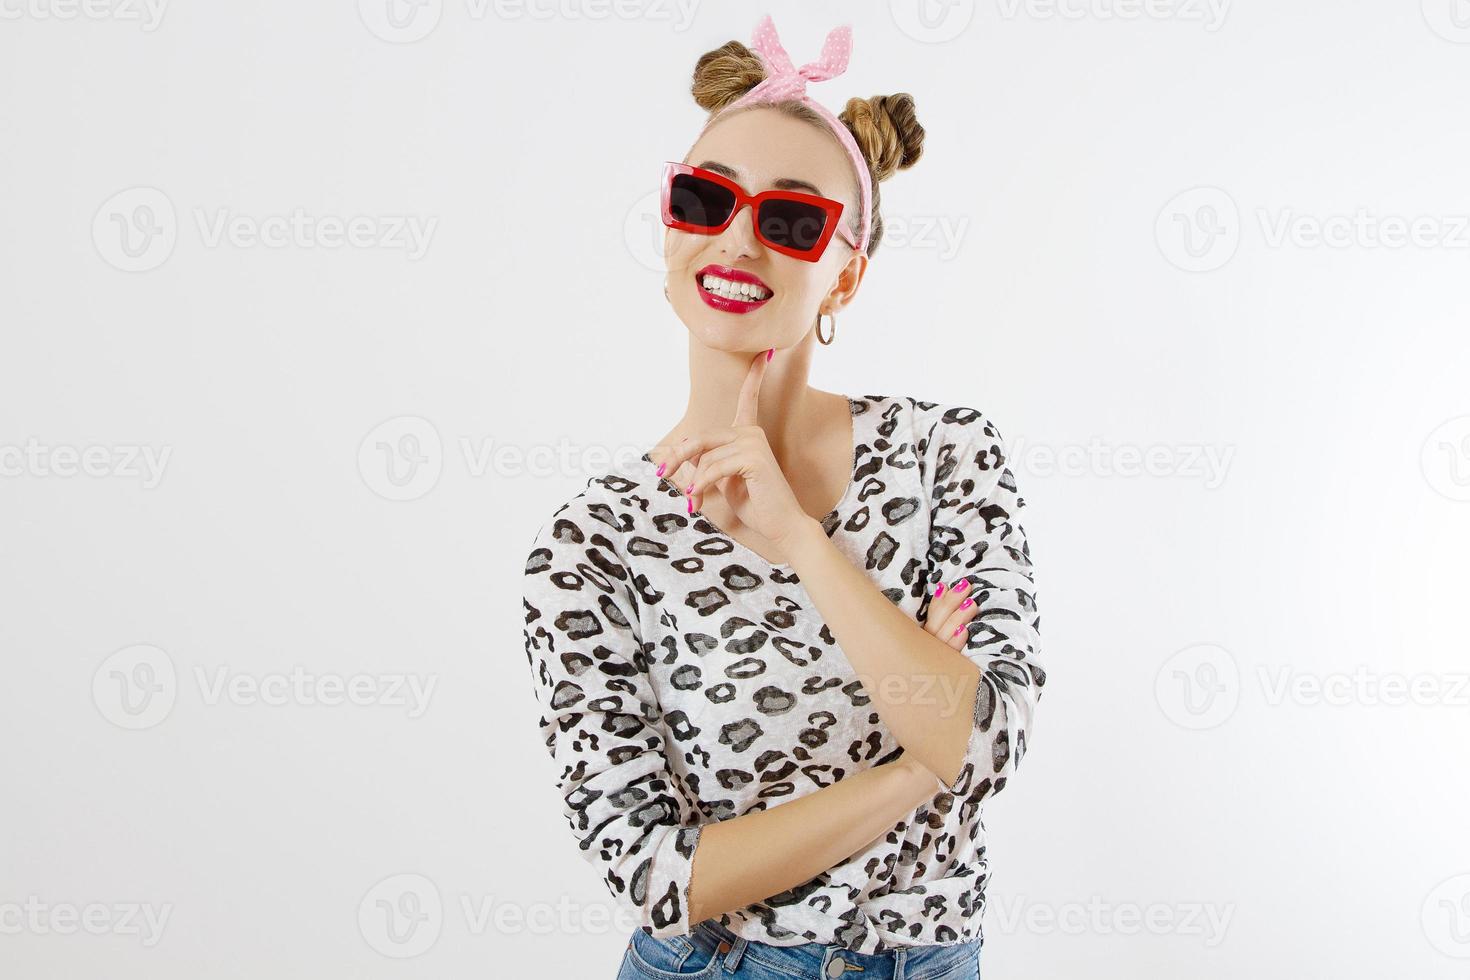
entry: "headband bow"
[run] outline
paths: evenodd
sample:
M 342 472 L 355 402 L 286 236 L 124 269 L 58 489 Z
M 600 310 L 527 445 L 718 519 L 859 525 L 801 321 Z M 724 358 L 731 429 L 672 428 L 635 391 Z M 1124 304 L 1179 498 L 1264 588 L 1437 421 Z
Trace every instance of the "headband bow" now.
M 760 57 L 767 69 L 767 77 L 734 103 L 739 105 L 749 102 L 805 98 L 807 81 L 827 81 L 845 72 L 851 49 L 851 28 L 847 25 L 836 27 L 827 35 L 820 58 L 796 68 L 780 41 L 771 17 L 768 13 L 758 25 L 753 35 L 751 47 Z
M 871 225 L 871 179 L 867 163 L 847 126 L 832 113 L 806 94 L 806 82 L 828 80 L 846 72 L 851 48 L 851 27 L 845 24 L 830 30 L 818 59 L 796 68 L 778 38 L 772 18 L 767 13 L 758 24 L 752 37 L 751 47 L 761 59 L 767 73 L 766 78 L 706 121 L 705 130 L 726 112 L 751 104 L 795 100 L 803 102 L 823 117 L 846 152 L 853 166 L 858 185 L 861 215 L 860 231 L 854 247 L 859 252 L 866 251 Z

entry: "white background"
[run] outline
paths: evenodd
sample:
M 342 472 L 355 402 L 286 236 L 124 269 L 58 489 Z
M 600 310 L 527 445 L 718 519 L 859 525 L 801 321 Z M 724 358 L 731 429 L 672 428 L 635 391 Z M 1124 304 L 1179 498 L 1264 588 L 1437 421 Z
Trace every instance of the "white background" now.
M 0 973 L 9 978 L 613 976 L 628 933 L 561 816 L 523 652 L 520 575 L 534 530 L 617 452 L 642 452 L 678 419 L 687 392 L 686 333 L 662 298 L 654 195 L 660 162 L 681 157 L 703 122 L 687 84 L 700 53 L 749 33 L 767 8 L 798 64 L 815 57 L 832 25 L 854 25 L 853 66 L 811 92 L 836 109 L 850 96 L 910 91 L 928 133 L 921 162 L 882 186 L 889 232 L 811 381 L 833 392 L 900 394 L 979 407 L 1000 425 L 1025 497 L 1051 674 L 1024 770 L 986 811 L 993 874 L 982 967 L 986 977 L 1463 977 L 1470 962 L 1465 563 L 1470 522 L 1470 183 L 1470 5 L 1462 0 L 1149 1 L 706 4 L 429 0 L 390 19 L 388 0 L 244 3 L 0 0 L 0 602 Z M 338 685 L 368 703 L 321 704 Z M 260 242 L 295 212 L 301 228 Z M 330 237 L 357 218 L 355 244 Z

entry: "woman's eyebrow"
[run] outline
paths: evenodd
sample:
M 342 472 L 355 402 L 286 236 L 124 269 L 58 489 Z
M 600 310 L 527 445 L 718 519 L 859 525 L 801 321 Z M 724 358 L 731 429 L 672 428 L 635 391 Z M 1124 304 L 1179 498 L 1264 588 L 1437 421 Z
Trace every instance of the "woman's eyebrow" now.
M 804 190 L 819 196 L 824 196 L 819 188 L 807 181 L 790 178 L 778 178 L 772 183 L 776 189 L 787 190 Z M 701 168 L 713 171 L 738 181 L 740 177 L 739 170 L 715 161 L 705 161 L 695 165 Z

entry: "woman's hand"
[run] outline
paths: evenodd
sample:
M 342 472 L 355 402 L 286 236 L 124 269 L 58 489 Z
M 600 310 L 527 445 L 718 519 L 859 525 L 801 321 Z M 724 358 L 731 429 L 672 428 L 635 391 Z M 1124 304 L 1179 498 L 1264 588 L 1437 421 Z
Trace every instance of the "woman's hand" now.
M 967 578 L 961 578 L 950 583 L 940 583 L 931 599 L 924 628 L 933 635 L 945 642 L 957 651 L 963 651 L 968 639 L 967 625 L 978 613 L 978 605 L 969 594 L 973 586 Z
M 664 464 L 664 473 L 674 474 L 682 463 L 692 459 L 695 468 L 691 484 L 684 488 L 690 512 L 701 508 L 704 493 L 714 485 L 742 524 L 753 529 L 765 539 L 780 546 L 810 517 L 801 507 L 773 455 L 764 430 L 756 423 L 759 392 L 769 354 L 763 351 L 754 358 L 738 398 L 733 424 L 696 433 L 672 447 L 657 446 L 648 453 L 653 462 Z

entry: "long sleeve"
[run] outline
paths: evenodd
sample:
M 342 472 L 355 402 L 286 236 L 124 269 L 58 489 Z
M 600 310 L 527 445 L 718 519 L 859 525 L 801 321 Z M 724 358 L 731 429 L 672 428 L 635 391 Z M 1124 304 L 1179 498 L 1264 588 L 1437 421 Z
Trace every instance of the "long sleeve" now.
M 658 701 L 648 677 L 644 646 L 640 641 L 633 578 L 605 531 L 611 530 L 586 505 L 585 498 L 575 498 L 540 528 L 527 560 L 524 583 L 526 649 L 541 710 L 540 729 L 557 769 L 556 782 L 565 814 L 585 859 L 599 868 L 612 895 L 654 937 L 690 933 L 688 894 L 700 816 L 672 775 L 667 762 Z
M 965 577 L 979 610 L 970 623 L 964 653 L 982 670 L 964 764 L 948 790 L 975 806 L 1004 787 L 1024 756 L 1038 699 L 1046 678 L 1039 647 L 1039 623 L 1031 558 L 1019 517 L 1023 505 L 997 429 L 974 411 L 957 407 L 936 421 L 924 456 L 934 468 L 930 512 L 931 517 L 930 582 L 951 584 Z

